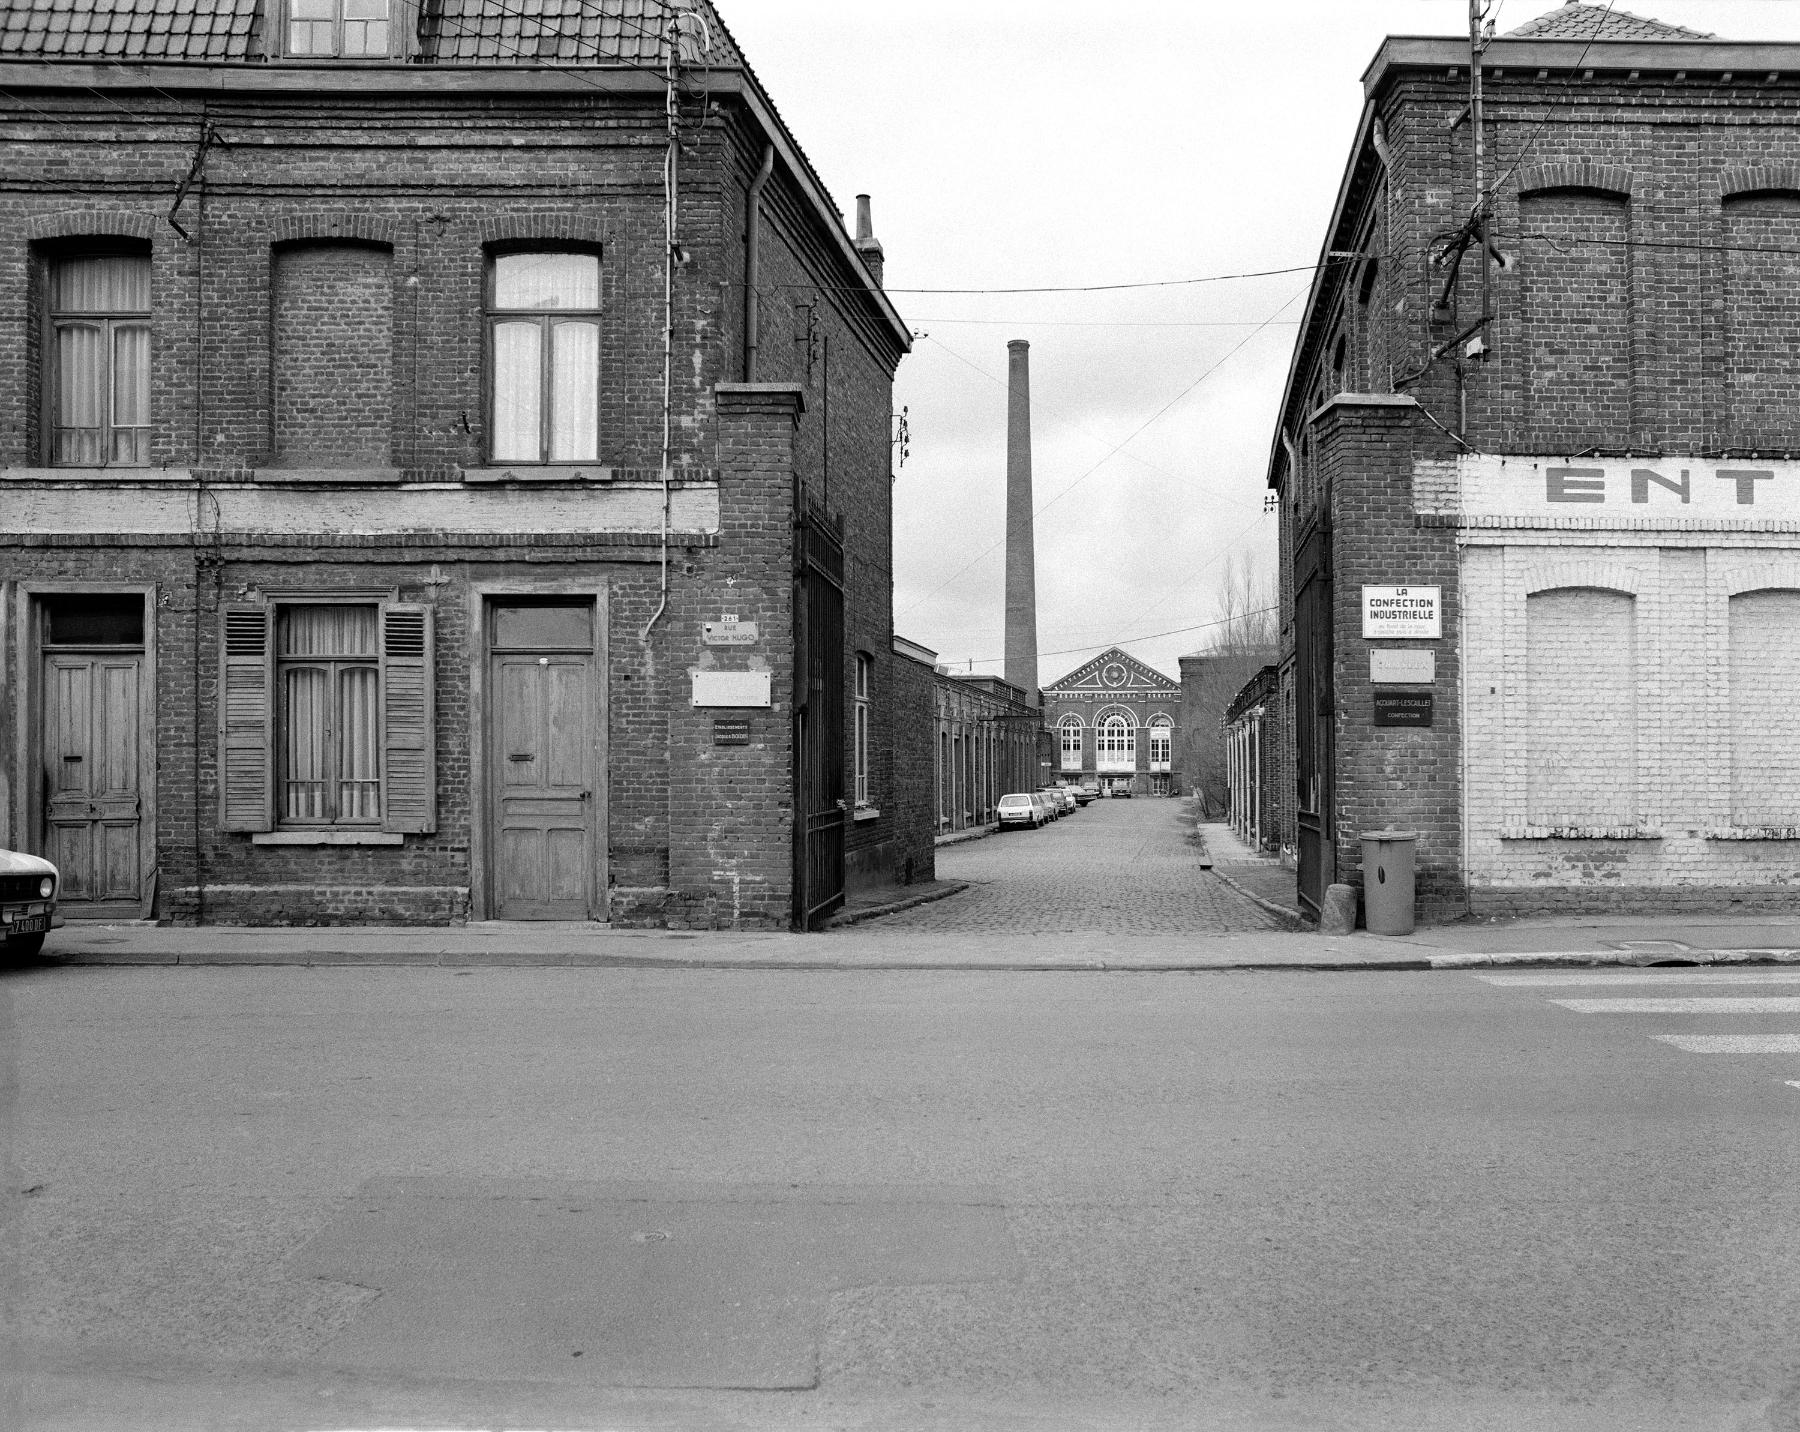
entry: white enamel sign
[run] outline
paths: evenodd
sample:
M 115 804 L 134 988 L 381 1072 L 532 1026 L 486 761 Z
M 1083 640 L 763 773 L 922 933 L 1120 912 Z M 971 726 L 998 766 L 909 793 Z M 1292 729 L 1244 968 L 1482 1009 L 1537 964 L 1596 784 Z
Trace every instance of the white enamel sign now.
M 1369 639 L 1416 638 L 1436 638 L 1441 637 L 1440 588 L 1436 586 L 1363 586 L 1363 637 Z

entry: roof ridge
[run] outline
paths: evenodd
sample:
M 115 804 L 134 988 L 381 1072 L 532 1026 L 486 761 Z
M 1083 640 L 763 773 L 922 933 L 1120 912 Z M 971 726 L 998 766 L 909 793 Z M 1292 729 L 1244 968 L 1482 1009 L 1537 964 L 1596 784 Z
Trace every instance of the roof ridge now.
M 1580 0 L 1566 0 L 1563 4 L 1506 33 L 1502 38 L 1558 39 L 1596 41 L 1633 40 L 1711 40 L 1719 36 L 1623 11 L 1609 5 L 1605 7 Z

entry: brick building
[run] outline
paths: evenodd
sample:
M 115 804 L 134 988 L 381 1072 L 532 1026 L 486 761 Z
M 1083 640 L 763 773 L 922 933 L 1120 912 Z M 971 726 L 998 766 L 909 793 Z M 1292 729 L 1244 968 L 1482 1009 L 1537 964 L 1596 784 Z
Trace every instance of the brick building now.
M 1226 709 L 1222 721 L 1229 798 L 1228 819 L 1234 832 L 1254 850 L 1279 850 L 1282 733 L 1278 667 L 1265 666 L 1241 688 Z
M 936 831 L 946 833 L 995 824 L 998 800 L 1005 794 L 1039 789 L 1048 779 L 1041 736 L 1041 714 L 1022 689 L 997 676 L 950 673 L 938 666 L 933 683 L 936 749 Z
M 495 0 L 12 1 L 0 31 L 0 844 L 46 852 L 62 866 L 67 913 L 229 923 L 586 918 L 674 926 L 785 926 L 830 912 L 848 881 L 888 879 L 916 856 L 899 830 L 891 614 L 890 393 L 909 333 L 880 287 L 882 256 L 863 207 L 853 236 L 716 14 L 703 0 L 544 0 L 526 12 Z
M 1800 397 L 1792 364 L 1800 329 L 1800 45 L 1736 44 L 1593 5 L 1568 4 L 1484 46 L 1475 90 L 1468 39 L 1389 38 L 1364 76 L 1366 100 L 1290 371 L 1268 477 L 1280 495 L 1283 641 L 1280 700 L 1293 725 L 1281 829 L 1298 844 L 1301 896 L 1316 904 L 1327 883 L 1360 880 L 1358 834 L 1382 826 L 1418 830 L 1420 903 L 1437 911 L 1787 905 L 1800 887 L 1800 488 Z
M 1058 779 L 1072 783 L 1095 784 L 1108 791 L 1120 785 L 1136 794 L 1172 795 L 1181 791 L 1181 774 L 1174 762 L 1182 703 L 1181 685 L 1117 647 L 1112 647 L 1043 689 L 1043 720 L 1055 743 L 1054 767 Z

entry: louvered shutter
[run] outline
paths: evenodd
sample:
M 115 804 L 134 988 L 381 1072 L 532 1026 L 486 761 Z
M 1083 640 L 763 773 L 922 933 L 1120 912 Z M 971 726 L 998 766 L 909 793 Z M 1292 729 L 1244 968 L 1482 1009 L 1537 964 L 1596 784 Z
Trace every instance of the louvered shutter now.
M 382 692 L 383 828 L 386 832 L 427 833 L 435 831 L 435 740 L 433 622 L 431 609 L 418 605 L 393 603 L 383 607 L 381 660 Z
M 222 610 L 219 769 L 220 825 L 227 832 L 266 832 L 272 828 L 273 782 L 272 655 L 272 607 L 257 605 L 226 605 Z

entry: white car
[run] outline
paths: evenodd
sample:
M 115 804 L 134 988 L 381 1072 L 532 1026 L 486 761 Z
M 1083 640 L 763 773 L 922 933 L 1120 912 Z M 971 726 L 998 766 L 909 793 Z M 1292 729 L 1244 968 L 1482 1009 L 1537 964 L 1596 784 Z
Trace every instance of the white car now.
M 65 921 L 55 912 L 60 880 L 56 867 L 45 859 L 22 853 L 0 850 L 0 952 L 8 959 L 31 958 L 39 952 L 50 929 L 61 926 Z
M 1002 796 L 997 805 L 997 821 L 1002 830 L 1012 826 L 1022 826 L 1035 829 L 1041 822 L 1041 807 L 1032 793 L 1011 793 Z

